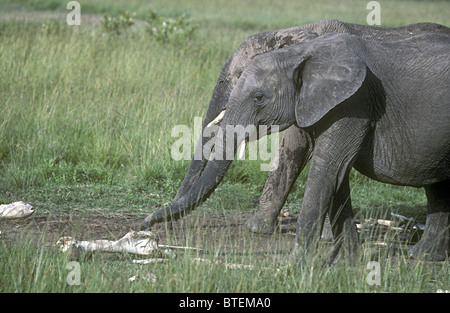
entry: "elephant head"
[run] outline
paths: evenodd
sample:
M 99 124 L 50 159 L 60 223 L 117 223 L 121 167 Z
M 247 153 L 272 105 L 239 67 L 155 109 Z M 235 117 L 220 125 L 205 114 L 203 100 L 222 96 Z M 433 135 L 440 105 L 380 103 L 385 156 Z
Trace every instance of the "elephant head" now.
M 215 140 L 214 151 L 201 174 L 188 191 L 173 201 L 171 205 L 148 216 L 143 223 L 144 228 L 162 221 L 176 219 L 195 208 L 211 194 L 223 178 L 231 164 L 238 145 L 243 141 L 258 138 L 266 134 L 258 131 L 260 125 L 267 125 L 268 133 L 277 126 L 277 130 L 281 131 L 294 124 L 302 128 L 310 127 L 316 123 L 331 110 L 350 97 L 361 87 L 366 75 L 366 65 L 343 40 L 327 40 L 328 36 L 323 36 L 307 42 L 264 53 L 255 57 L 243 71 L 230 94 L 226 106 L 226 110 Z
M 200 138 L 197 144 L 195 152 L 183 181 L 175 197 L 174 201 L 176 201 L 188 192 L 203 172 L 209 156 L 203 153 L 204 146 L 209 142 L 214 139 L 214 132 L 209 137 L 204 131 L 206 127 L 219 124 L 224 115 L 230 95 L 242 73 L 255 56 L 267 52 L 312 39 L 317 37 L 318 35 L 312 31 L 304 30 L 298 27 L 260 33 L 249 37 L 235 50 L 224 65 L 218 78 L 217 83 L 213 91 L 203 124 L 202 134 L 206 134 Z

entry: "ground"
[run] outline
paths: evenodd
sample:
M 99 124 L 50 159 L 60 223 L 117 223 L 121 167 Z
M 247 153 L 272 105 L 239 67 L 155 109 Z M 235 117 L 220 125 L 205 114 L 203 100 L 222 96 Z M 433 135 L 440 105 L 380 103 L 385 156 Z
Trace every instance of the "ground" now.
M 277 264 L 287 259 L 295 244 L 296 216 L 279 217 L 280 225 L 275 234 L 257 234 L 249 231 L 244 225 L 245 221 L 252 216 L 253 212 L 249 211 L 229 211 L 215 212 L 200 210 L 192 213 L 184 218 L 172 223 L 156 225 L 150 230 L 157 234 L 159 244 L 166 245 L 188 246 L 203 249 L 202 255 L 214 255 L 219 259 L 229 256 L 247 256 L 251 255 L 260 258 L 265 258 L 273 264 Z M 54 246 L 58 239 L 64 236 L 70 236 L 78 240 L 118 240 L 131 230 L 137 230 L 145 215 L 126 212 L 101 212 L 99 209 L 97 213 L 81 214 L 74 213 L 68 214 L 38 214 L 23 220 L 0 220 L 1 238 L 3 242 L 12 242 L 20 240 L 34 240 L 48 246 Z M 418 242 L 421 231 L 413 232 L 412 225 L 405 224 L 390 228 L 382 225 L 373 226 L 373 222 L 367 222 L 359 232 L 361 238 L 372 238 L 365 241 L 364 246 L 374 248 L 373 243 L 380 243 L 387 238 L 391 238 L 380 245 L 376 251 L 385 248 L 385 243 L 395 243 L 390 245 L 391 253 L 405 252 L 408 245 Z M 322 242 L 326 244 L 331 242 L 329 238 L 322 238 Z M 403 227 L 405 231 L 398 231 Z
M 273 235 L 254 234 L 244 227 L 244 222 L 254 213 L 250 212 L 231 211 L 218 213 L 208 212 L 194 212 L 182 220 L 177 221 L 167 228 L 162 223 L 151 230 L 158 234 L 159 244 L 181 245 L 202 248 L 218 255 L 242 253 L 250 250 L 252 254 L 264 256 L 287 256 L 294 245 L 295 235 L 295 217 L 283 217 L 281 230 Z M 131 230 L 138 229 L 145 216 L 131 213 L 93 213 L 88 215 L 66 214 L 39 214 L 23 220 L 0 220 L 1 240 L 10 241 L 20 240 L 24 235 L 37 241 L 44 237 L 44 244 L 49 246 L 54 245 L 61 236 L 70 236 L 78 240 L 95 240 L 99 239 L 116 240 L 122 237 Z

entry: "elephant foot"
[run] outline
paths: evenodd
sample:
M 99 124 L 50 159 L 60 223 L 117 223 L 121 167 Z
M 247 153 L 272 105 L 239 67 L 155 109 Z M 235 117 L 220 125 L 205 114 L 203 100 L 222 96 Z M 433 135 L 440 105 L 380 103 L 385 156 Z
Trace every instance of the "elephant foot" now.
M 428 261 L 443 261 L 446 259 L 448 252 L 448 243 L 438 243 L 434 240 L 420 240 L 417 244 L 412 247 L 408 252 L 408 256 L 413 259 L 416 259 Z
M 443 238 L 423 238 L 415 245 L 408 251 L 408 256 L 413 259 L 416 259 L 428 261 L 443 261 L 446 259 L 449 252 L 449 240 L 448 236 L 442 236 Z
M 449 253 L 450 238 L 448 225 L 449 213 L 443 212 L 438 212 L 436 213 L 428 214 L 424 234 L 417 244 L 410 249 L 408 253 L 409 257 L 411 258 L 429 261 L 444 261 Z
M 324 226 L 320 237 L 313 236 L 308 236 L 308 238 L 297 237 L 297 241 L 294 248 L 289 257 L 288 264 L 293 265 L 304 264 L 313 262 L 315 264 L 329 264 L 342 263 L 350 265 L 355 264 L 359 259 L 361 255 L 361 249 L 355 223 L 350 218 L 345 221 L 343 227 L 339 236 L 335 237 L 332 234 L 332 229 L 328 215 L 324 222 Z
M 285 260 L 285 265 L 292 266 L 298 266 L 305 265 L 307 262 L 307 257 L 306 259 L 308 249 L 304 246 L 298 243 L 295 243 L 295 245 L 293 249 L 289 255 Z
M 288 257 L 286 258 L 284 263 L 289 266 L 324 266 L 333 264 L 337 262 L 337 258 L 334 250 L 332 246 L 328 245 L 318 245 L 316 244 L 308 245 L 304 243 L 299 243 L 297 242 Z
M 276 220 L 276 218 L 274 219 L 270 217 L 263 216 L 259 216 L 258 213 L 247 220 L 244 225 L 246 227 L 251 231 L 253 232 L 265 234 L 270 234 L 274 233 L 277 225 Z
M 432 242 L 419 242 L 408 251 L 408 255 L 411 259 L 415 259 L 427 261 L 445 261 L 447 256 L 447 252 L 441 247 L 434 247 Z

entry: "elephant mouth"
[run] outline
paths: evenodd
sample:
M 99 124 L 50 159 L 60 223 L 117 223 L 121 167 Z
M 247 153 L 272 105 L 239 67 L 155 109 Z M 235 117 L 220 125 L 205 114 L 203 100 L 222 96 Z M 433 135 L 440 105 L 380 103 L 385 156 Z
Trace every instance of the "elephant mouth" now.
M 233 133 L 233 140 L 227 140 L 227 144 L 231 146 L 226 148 L 236 152 L 238 160 L 244 160 L 245 151 L 247 144 L 258 140 L 265 136 L 280 132 L 281 126 L 268 123 L 262 123 L 259 121 L 253 124 L 247 124 L 246 126 L 237 124 L 237 125 L 226 123 L 230 120 L 227 119 L 223 122 L 227 110 L 223 109 L 206 127 L 208 128 L 215 127 L 220 127 L 224 132 L 216 134 L 215 140 L 222 135 L 228 134 L 230 137 Z M 208 159 L 208 161 L 214 158 L 212 153 Z M 234 153 L 232 158 L 234 160 Z M 215 144 L 212 148 L 213 151 Z

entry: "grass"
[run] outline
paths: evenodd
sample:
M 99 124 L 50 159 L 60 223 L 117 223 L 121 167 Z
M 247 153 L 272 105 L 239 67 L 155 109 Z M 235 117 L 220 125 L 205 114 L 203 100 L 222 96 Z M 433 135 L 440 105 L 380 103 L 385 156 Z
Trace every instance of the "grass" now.
M 215 292 L 253 293 L 330 292 L 435 292 L 440 289 L 448 288 L 450 269 L 449 262 L 434 263 L 408 260 L 405 256 L 389 257 L 381 251 L 378 260 L 380 277 L 379 284 L 368 284 L 366 280 L 371 279 L 372 267 L 368 266 L 373 259 L 371 255 L 362 255 L 362 259 L 351 266 L 341 263 L 330 266 L 324 264 L 313 257 L 304 264 L 293 266 L 274 265 L 270 259 L 253 254 L 251 240 L 247 239 L 245 252 L 240 254 L 229 253 L 226 257 L 217 257 L 215 251 L 219 251 L 221 247 L 211 245 L 211 254 L 201 256 L 212 262 L 195 262 L 196 253 L 181 254 L 177 258 L 162 264 L 150 265 L 132 264 L 133 257 L 128 255 L 119 255 L 97 254 L 76 264 L 79 268 L 78 284 L 67 283 L 68 279 L 74 281 L 74 263 L 63 254 L 33 238 L 28 238 L 25 233 L 14 245 L 0 242 L 0 271 L 1 275 L 0 292 L 149 292 L 153 293 L 168 292 L 194 292 L 198 293 Z M 235 263 L 254 266 L 253 268 L 233 269 L 225 265 Z M 134 275 L 138 275 L 137 281 L 128 281 Z M 188 237 L 196 236 L 192 232 Z M 227 240 L 225 235 L 221 242 Z M 216 262 L 219 258 L 223 262 Z
M 88 214 L 92 208 L 141 214 L 168 204 L 175 194 L 190 161 L 173 161 L 169 150 L 176 139 L 170 136 L 172 127 L 179 124 L 192 125 L 194 117 L 203 116 L 220 70 L 227 58 L 245 37 L 258 32 L 298 25 L 329 18 L 364 24 L 368 12 L 365 1 L 282 1 L 160 1 L 144 2 L 136 0 L 118 1 L 81 1 L 82 26 L 69 26 L 65 23 L 66 1 L 48 0 L 42 1 L 23 0 L 19 1 L 3 1 L 0 5 L 0 162 L 0 204 L 23 200 L 38 208 L 36 215 L 68 213 L 76 208 Z M 282 272 L 258 270 L 229 271 L 220 266 L 193 265 L 187 256 L 151 270 L 158 277 L 168 277 L 167 281 L 158 280 L 152 284 L 129 284 L 124 282 L 141 267 L 134 265 L 124 265 L 123 260 L 106 258 L 107 267 L 102 266 L 103 259 L 97 258 L 83 265 L 83 285 L 70 287 L 65 281 L 67 259 L 49 248 L 30 240 L 26 245 L 0 243 L 0 291 L 29 292 L 148 291 L 166 292 L 181 291 L 203 292 L 228 291 L 244 292 L 351 291 L 435 291 L 449 286 L 449 263 L 435 265 L 409 262 L 403 259 L 382 262 L 382 286 L 370 286 L 365 283 L 365 262 L 355 267 L 338 266 L 319 269 L 301 267 Z M 374 182 L 356 173 L 352 173 L 352 199 L 357 212 L 369 215 L 393 211 L 423 220 L 425 199 L 422 191 L 413 188 L 389 186 Z M 248 203 L 258 198 L 267 174 L 260 171 L 258 161 L 235 162 L 219 189 L 202 207 L 206 210 L 253 210 Z M 395 26 L 422 21 L 448 24 L 448 1 L 382 1 L 381 6 L 382 26 Z M 183 44 L 155 40 L 141 24 L 151 10 L 162 16 L 174 18 L 184 14 L 197 28 Z M 136 23 L 120 35 L 105 32 L 100 22 L 105 14 L 117 14 L 124 11 L 135 12 Z M 304 190 L 307 170 L 301 175 L 286 205 L 293 213 L 297 213 Z M 114 275 L 122 267 L 125 275 Z M 200 273 L 209 277 L 203 280 L 198 279 Z

